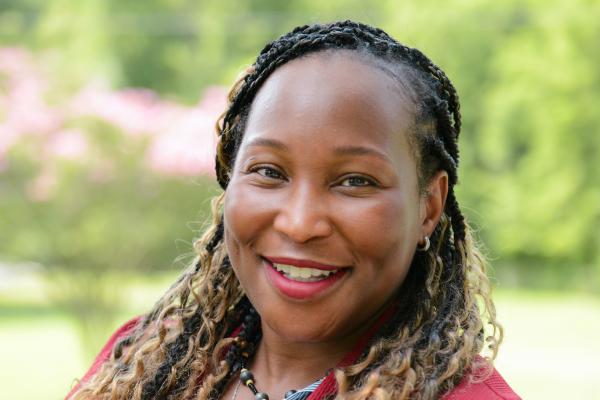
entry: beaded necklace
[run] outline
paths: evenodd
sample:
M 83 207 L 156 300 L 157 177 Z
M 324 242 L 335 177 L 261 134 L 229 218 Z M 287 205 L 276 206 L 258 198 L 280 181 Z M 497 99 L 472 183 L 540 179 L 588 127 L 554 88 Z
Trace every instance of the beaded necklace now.
M 240 384 L 243 384 L 250 389 L 253 394 L 255 400 L 269 400 L 268 394 L 264 392 L 260 392 L 255 385 L 255 379 L 252 373 L 247 367 L 250 358 L 256 349 L 256 346 L 261 337 L 260 326 L 260 317 L 254 308 L 250 307 L 244 318 L 241 328 L 238 335 L 234 340 L 227 353 L 226 360 L 229 364 L 233 375 L 237 370 L 240 370 L 239 379 L 233 394 L 232 400 L 236 399 Z M 296 393 L 296 390 L 289 390 L 284 395 L 284 400 Z M 321 379 L 306 388 L 314 389 L 322 380 Z

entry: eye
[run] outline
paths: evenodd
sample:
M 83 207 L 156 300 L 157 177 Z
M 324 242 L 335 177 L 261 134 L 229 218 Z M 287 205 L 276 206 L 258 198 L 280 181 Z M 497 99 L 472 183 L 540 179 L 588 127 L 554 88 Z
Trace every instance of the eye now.
M 358 175 L 353 175 L 344 178 L 340 183 L 340 186 L 347 187 L 364 187 L 375 186 L 378 184 L 372 179 L 364 176 Z
M 270 179 L 278 180 L 282 180 L 284 179 L 284 175 L 278 170 L 272 167 L 266 166 L 257 166 L 250 169 L 248 173 L 255 173 L 263 177 Z

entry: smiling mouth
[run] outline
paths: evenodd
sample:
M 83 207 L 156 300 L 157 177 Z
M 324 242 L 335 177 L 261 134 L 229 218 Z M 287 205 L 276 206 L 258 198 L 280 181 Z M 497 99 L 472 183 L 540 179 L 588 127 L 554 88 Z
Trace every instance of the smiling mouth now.
M 270 258 L 263 257 L 266 267 L 265 271 L 269 281 L 277 290 L 281 294 L 285 297 L 296 300 L 306 300 L 313 299 L 338 287 L 346 276 L 349 268 L 332 265 L 328 265 L 308 260 L 302 260 L 282 257 Z
M 330 276 L 338 272 L 338 269 L 330 270 L 325 270 L 313 268 L 301 268 L 291 265 L 284 264 L 280 263 L 273 263 L 273 267 L 285 277 L 291 280 L 301 282 L 315 282 L 320 281 L 326 279 Z

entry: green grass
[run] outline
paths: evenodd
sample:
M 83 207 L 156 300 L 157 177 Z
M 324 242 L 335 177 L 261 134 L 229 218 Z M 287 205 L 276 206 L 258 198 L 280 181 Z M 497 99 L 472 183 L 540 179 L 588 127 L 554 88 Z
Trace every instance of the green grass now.
M 554 292 L 506 291 L 496 292 L 498 316 L 505 329 L 505 339 L 497 361 L 497 368 L 514 389 L 525 399 L 600 399 L 600 341 L 597 336 L 600 331 L 600 299 L 590 296 Z M 70 320 L 58 310 L 47 307 L 37 299 L 26 303 L 23 296 L 12 302 L 3 294 L 0 298 L 0 353 L 2 361 L 0 365 L 0 398 L 11 400 L 50 399 L 61 399 L 68 391 L 75 378 L 81 375 L 89 365 L 91 359 L 82 352 L 74 326 Z M 129 310 L 122 317 L 123 321 L 129 316 L 149 307 L 166 285 L 164 279 L 159 282 L 135 282 L 128 297 Z M 108 336 L 118 323 L 109 323 L 103 335 Z
M 496 298 L 499 320 L 503 323 L 505 330 L 505 338 L 497 360 L 497 368 L 514 389 L 525 399 L 600 399 L 600 300 L 596 297 L 563 293 L 548 293 L 517 291 L 498 291 Z
M 0 391 L 0 398 L 8 400 L 51 399 L 62 399 L 68 390 L 75 377 L 79 376 L 84 369 L 83 358 L 80 352 L 77 335 L 67 319 L 59 315 L 46 315 L 38 318 L 32 317 L 24 318 L 18 317 L 0 318 L 0 352 L 2 360 L 0 368 L 0 380 L 2 384 Z

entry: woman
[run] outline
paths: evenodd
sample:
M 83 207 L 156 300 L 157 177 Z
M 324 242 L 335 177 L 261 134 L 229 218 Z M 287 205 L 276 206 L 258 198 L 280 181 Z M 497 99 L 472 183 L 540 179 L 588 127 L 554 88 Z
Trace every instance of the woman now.
M 457 176 L 460 119 L 458 95 L 446 75 L 419 51 L 403 46 L 379 29 L 347 21 L 330 24 L 299 27 L 266 46 L 253 64 L 231 90 L 228 107 L 218 125 L 219 139 L 216 170 L 223 194 L 214 201 L 214 223 L 197 243 L 198 257 L 194 265 L 181 276 L 149 314 L 129 322 L 114 335 L 80 385 L 73 390 L 71 399 L 320 399 L 324 398 L 431 399 L 518 399 L 491 365 L 501 338 L 482 258 L 474 245 L 454 193 Z M 489 350 L 487 358 L 478 355 L 486 346 Z

